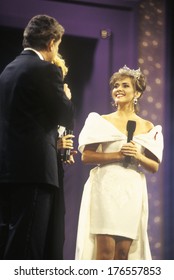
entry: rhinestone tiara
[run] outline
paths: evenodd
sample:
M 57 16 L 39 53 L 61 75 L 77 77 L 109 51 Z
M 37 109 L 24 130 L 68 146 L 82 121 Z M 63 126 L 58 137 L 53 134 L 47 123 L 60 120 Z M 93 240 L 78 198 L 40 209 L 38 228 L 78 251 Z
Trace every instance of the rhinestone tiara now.
M 126 66 L 126 65 L 122 68 L 120 68 L 118 72 L 121 74 L 124 74 L 132 76 L 137 79 L 139 79 L 141 74 L 141 71 L 139 67 L 137 70 L 131 69 Z

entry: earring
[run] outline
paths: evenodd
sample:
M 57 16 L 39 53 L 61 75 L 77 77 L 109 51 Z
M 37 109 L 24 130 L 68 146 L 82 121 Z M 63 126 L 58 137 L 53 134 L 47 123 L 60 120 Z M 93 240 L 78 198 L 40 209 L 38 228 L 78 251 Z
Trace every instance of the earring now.
M 135 96 L 133 101 L 134 103 L 134 105 L 137 105 L 138 101 L 138 100 Z

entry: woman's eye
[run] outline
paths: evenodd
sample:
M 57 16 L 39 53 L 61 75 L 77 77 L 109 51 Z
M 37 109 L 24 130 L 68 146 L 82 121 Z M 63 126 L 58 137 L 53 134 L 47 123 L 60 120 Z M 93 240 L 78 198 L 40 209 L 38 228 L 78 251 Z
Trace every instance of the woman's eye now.
M 117 89 L 118 87 L 118 85 L 114 85 L 113 89 Z

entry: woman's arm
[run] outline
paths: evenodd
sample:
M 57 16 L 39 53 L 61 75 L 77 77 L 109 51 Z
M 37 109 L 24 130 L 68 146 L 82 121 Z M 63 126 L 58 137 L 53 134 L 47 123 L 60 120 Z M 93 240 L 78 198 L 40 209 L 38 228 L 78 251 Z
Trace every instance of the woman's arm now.
M 98 152 L 97 149 L 99 145 L 100 144 L 89 144 L 91 145 L 86 145 L 81 158 L 83 163 L 88 164 L 104 164 L 121 161 L 125 158 L 121 152 L 112 152 L 110 153 Z
M 159 163 L 158 159 L 150 152 L 151 151 L 145 150 L 145 154 L 140 154 L 139 159 L 138 159 L 141 166 L 150 172 L 154 173 L 158 171 L 159 167 Z
M 137 148 L 136 144 L 132 141 L 122 146 L 121 150 L 118 152 L 105 153 L 103 152 L 97 152 L 97 147 L 98 149 L 99 144 L 96 144 L 86 145 L 81 158 L 83 163 L 86 164 L 106 164 L 116 162 L 123 162 L 125 158 L 125 156 L 129 156 L 134 158 L 140 163 L 143 168 L 150 172 L 154 173 L 158 171 L 159 166 L 159 162 L 158 160 L 150 151 L 146 150 L 144 154 L 140 153 Z

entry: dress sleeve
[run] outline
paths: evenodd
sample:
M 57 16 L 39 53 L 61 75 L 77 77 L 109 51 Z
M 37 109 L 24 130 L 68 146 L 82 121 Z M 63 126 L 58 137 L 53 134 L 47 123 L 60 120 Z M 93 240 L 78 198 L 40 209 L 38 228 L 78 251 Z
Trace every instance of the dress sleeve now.
M 79 144 L 78 148 L 81 153 L 82 153 L 85 147 L 85 145 L 91 144 L 98 143 L 110 142 L 120 140 L 123 138 L 127 139 L 125 138 L 127 137 L 117 131 L 112 125 L 97 113 L 93 112 L 91 112 L 88 116 L 82 129 L 79 135 Z
M 142 145 L 143 147 L 147 149 L 157 157 L 160 163 L 162 161 L 163 151 L 164 146 L 164 142 L 163 138 L 162 129 L 161 125 L 158 125 L 154 127 L 149 133 L 140 135 L 139 136 L 135 136 L 135 142 L 136 142 Z

